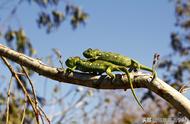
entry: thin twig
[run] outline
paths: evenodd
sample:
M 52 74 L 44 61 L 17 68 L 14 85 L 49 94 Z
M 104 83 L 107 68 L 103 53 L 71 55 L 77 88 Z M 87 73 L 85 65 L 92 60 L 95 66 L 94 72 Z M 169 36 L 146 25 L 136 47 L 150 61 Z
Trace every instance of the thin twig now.
M 10 64 L 6 59 L 7 58 L 1 57 L 3 61 L 8 68 L 12 74 L 12 77 L 13 75 L 21 87 L 24 93 L 27 97 L 27 98 L 33 109 L 35 114 L 37 123 L 39 124 L 38 111 L 39 110 L 36 110 L 33 104 L 33 102 L 31 98 L 26 89 L 19 78 L 17 74 L 14 70 Z
M 43 124 L 44 124 L 44 121 L 42 116 L 40 112 L 40 116 L 42 123 Z
M 11 87 L 13 76 L 11 76 L 11 77 L 8 90 L 7 95 L 7 100 L 6 109 L 7 107 L 6 114 L 6 124 L 10 123 L 9 122 L 9 101 L 10 95 Z
M 46 114 L 40 106 L 38 106 L 39 109 L 43 114 L 49 124 L 51 123 L 49 119 Z
M 31 86 L 34 97 L 35 103 L 35 107 L 37 111 L 38 109 L 38 103 L 36 95 L 34 86 L 25 68 L 21 65 L 20 65 L 22 69 L 28 80 Z
M 24 99 L 25 103 L 23 113 L 21 123 L 22 124 L 24 123 L 25 116 L 27 105 L 27 98 L 25 94 L 25 101 Z

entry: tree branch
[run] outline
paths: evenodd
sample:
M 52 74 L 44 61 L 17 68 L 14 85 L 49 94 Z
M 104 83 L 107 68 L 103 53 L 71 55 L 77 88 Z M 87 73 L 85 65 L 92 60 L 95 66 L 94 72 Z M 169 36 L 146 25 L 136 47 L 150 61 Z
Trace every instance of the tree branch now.
M 40 61 L 27 56 L 21 53 L 19 53 L 7 47 L 0 44 L 0 55 L 9 59 L 32 70 L 36 72 L 40 75 L 42 75 L 51 79 L 56 80 L 60 82 L 63 82 L 73 84 L 80 85 L 93 88 L 102 89 L 130 89 L 130 86 L 126 75 L 116 75 L 116 80 L 113 81 L 109 78 L 104 75 L 100 76 L 95 76 L 90 74 L 77 72 L 69 73 L 64 73 L 64 70 L 46 65 L 44 64 Z M 190 119 L 190 101 L 180 93 L 176 90 L 163 81 L 157 78 L 152 83 L 151 80 L 151 76 L 147 74 L 137 73 L 130 73 L 134 88 L 146 88 L 154 92 L 174 106 L 175 108 L 183 114 Z

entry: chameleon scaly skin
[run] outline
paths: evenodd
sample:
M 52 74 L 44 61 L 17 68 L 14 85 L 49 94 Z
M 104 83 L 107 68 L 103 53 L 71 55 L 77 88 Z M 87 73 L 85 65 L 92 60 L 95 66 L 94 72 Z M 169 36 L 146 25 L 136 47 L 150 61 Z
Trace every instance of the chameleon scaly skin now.
M 121 71 L 118 67 L 117 65 L 112 64 L 112 63 L 100 60 L 99 60 L 92 62 L 85 60 L 84 60 L 79 57 L 70 57 L 70 58 L 65 61 L 67 62 L 65 62 L 68 67 L 69 67 L 68 69 L 72 71 L 77 70 L 79 70 L 83 72 L 98 73 L 102 73 L 106 72 L 108 76 L 112 77 L 110 78 L 115 78 L 115 75 L 110 72 L 117 71 Z
M 155 71 L 152 69 L 142 64 L 141 64 L 137 61 L 126 56 L 121 55 L 121 54 L 109 52 L 105 52 L 98 49 L 92 49 L 90 48 L 86 50 L 83 53 L 83 55 L 87 58 L 92 61 L 95 60 L 102 60 L 107 61 L 120 66 L 124 66 L 130 69 L 129 70 L 129 71 L 136 70 L 145 70 L 151 72 L 152 72 L 153 77 L 152 80 L 156 78 L 157 75 Z
M 67 62 L 65 62 L 68 67 L 68 70 L 72 71 L 77 70 L 79 70 L 83 72 L 102 73 L 106 72 L 107 75 L 114 79 L 115 77 L 115 75 L 111 72 L 116 71 L 120 71 L 125 72 L 128 78 L 130 85 L 133 96 L 134 94 L 135 99 L 141 108 L 144 110 L 134 91 L 134 90 L 129 73 L 126 67 L 122 66 L 119 66 L 106 61 L 100 60 L 96 60 L 91 62 L 91 61 L 81 59 L 80 57 L 70 57 L 70 58 L 65 61 Z
M 113 63 L 114 64 L 119 66 L 123 66 L 130 69 L 129 70 L 129 71 L 136 70 L 145 70 L 151 72 L 152 72 L 153 77 L 152 80 L 153 81 L 156 77 L 157 76 L 156 72 L 152 69 L 146 66 L 141 64 L 137 61 L 126 56 L 121 55 L 121 54 L 110 52 L 105 52 L 98 49 L 92 49 L 90 48 L 86 50 L 83 52 L 84 58 L 85 56 L 88 60 L 93 61 L 98 60 L 102 60 Z M 142 106 L 138 99 L 137 98 L 134 92 L 133 86 L 132 83 L 130 83 L 131 87 L 132 94 L 133 94 L 137 102 L 142 109 Z

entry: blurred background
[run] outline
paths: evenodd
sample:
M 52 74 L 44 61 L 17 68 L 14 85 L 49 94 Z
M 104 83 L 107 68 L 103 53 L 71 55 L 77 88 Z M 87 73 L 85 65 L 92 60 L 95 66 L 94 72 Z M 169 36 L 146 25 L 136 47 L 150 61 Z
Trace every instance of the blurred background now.
M 40 59 L 45 63 L 51 66 L 58 67 L 65 67 L 64 62 L 69 56 L 78 56 L 82 57 L 82 52 L 88 48 L 97 48 L 105 51 L 116 52 L 128 56 L 137 60 L 143 64 L 152 67 L 153 55 L 157 52 L 161 57 L 157 70 L 159 79 L 160 78 L 181 92 L 189 98 L 188 92 L 185 92 L 189 85 L 189 80 L 190 62 L 189 58 L 190 44 L 190 36 L 189 32 L 190 22 L 190 0 L 166 0 L 152 1 L 122 0 L 118 1 L 112 0 L 97 1 L 80 0 L 78 1 L 72 0 L 0 0 L 0 30 L 1 36 L 0 43 L 29 56 Z M 126 91 L 120 90 L 98 90 L 55 81 L 48 79 L 28 70 L 36 91 L 38 102 L 52 123 L 85 124 L 99 124 L 103 123 L 114 124 L 120 123 L 122 124 L 141 123 L 146 116 L 135 101 L 130 90 Z M 1 60 L 0 63 L 0 119 L 4 124 L 6 120 L 6 114 L 7 92 L 10 91 L 9 112 L 9 123 L 19 123 L 23 116 L 18 114 L 26 110 L 26 114 L 24 119 L 24 123 L 35 123 L 35 116 L 29 104 L 25 105 L 25 96 L 17 83 L 14 79 L 10 90 L 9 85 L 11 74 Z M 179 117 L 183 116 L 179 113 L 163 99 L 146 89 L 139 88 L 135 90 L 147 112 L 153 117 L 167 118 L 168 117 Z M 28 92 L 32 94 L 30 85 L 25 77 L 19 77 L 25 86 Z M 22 71 L 20 67 L 14 63 L 10 63 L 18 72 Z M 46 118 L 43 123 L 47 123 Z

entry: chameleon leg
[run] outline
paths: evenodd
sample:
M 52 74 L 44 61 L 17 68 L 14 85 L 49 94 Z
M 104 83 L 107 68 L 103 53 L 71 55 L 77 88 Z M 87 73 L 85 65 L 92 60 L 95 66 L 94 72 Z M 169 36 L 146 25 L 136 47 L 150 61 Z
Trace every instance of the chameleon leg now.
M 157 74 L 155 70 L 153 68 L 152 73 L 153 76 L 151 81 L 152 83 L 157 76 Z
M 137 97 L 134 91 L 133 85 L 128 71 L 127 69 L 121 69 L 126 73 L 129 83 L 130 83 L 131 91 L 134 97 L 138 104 L 142 109 L 144 111 L 145 111 L 141 103 L 140 102 L 140 101 Z
M 140 69 L 143 70 L 144 70 L 148 71 L 152 73 L 152 78 L 151 83 L 157 76 L 157 74 L 154 68 L 150 68 L 143 65 L 140 65 Z
M 135 72 L 139 70 L 140 70 L 140 64 L 135 60 L 131 59 L 131 65 L 129 66 L 129 70 L 127 71 L 131 72 L 134 71 Z
M 106 69 L 106 74 L 113 79 L 112 80 L 111 82 L 113 86 L 114 85 L 113 81 L 115 80 L 115 74 L 112 73 L 112 69 L 113 68 L 109 67 Z
M 128 72 L 132 72 L 134 69 L 133 68 L 129 68 Z
M 76 68 L 76 66 L 72 67 L 74 68 L 70 68 L 70 67 L 66 69 L 66 72 L 74 72 L 74 71 Z
M 112 72 L 112 68 L 110 67 L 109 66 L 106 70 L 106 74 L 113 79 L 115 79 L 115 76 Z
M 135 60 L 131 60 L 133 64 L 133 65 L 136 69 L 137 71 L 140 70 L 140 64 Z

